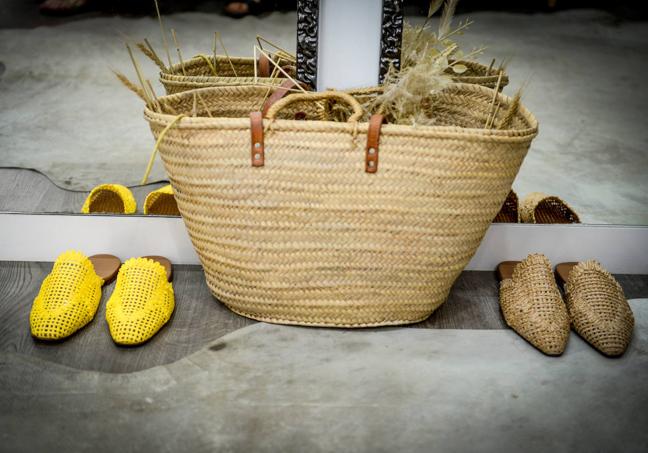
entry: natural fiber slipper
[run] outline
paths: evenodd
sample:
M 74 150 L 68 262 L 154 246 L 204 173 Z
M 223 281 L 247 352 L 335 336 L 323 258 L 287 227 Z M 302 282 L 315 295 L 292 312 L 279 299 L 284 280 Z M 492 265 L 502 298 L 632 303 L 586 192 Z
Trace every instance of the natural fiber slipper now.
M 180 216 L 176 200 L 175 200 L 172 186 L 169 184 L 148 194 L 145 200 L 144 207 L 144 214 L 151 215 L 157 215 Z
M 101 297 L 101 287 L 115 278 L 121 263 L 117 257 L 110 255 L 96 255 L 88 257 L 77 251 L 70 250 L 63 253 L 57 258 L 51 272 L 44 280 L 30 312 L 30 325 L 32 336 L 42 340 L 61 340 L 71 335 L 89 323 L 95 316 Z
M 550 196 L 543 193 L 535 192 L 527 195 L 520 203 L 519 209 L 521 221 L 525 223 L 550 224 L 561 224 L 580 223 L 579 217 L 576 213 L 566 202 L 555 196 Z
M 172 265 L 168 259 L 156 256 L 129 259 L 121 266 L 114 291 L 106 306 L 106 318 L 112 338 L 117 344 L 126 345 L 136 345 L 146 342 L 156 334 L 169 320 L 174 310 L 174 291 L 171 283 L 172 275 Z
M 597 261 L 592 260 L 579 263 L 562 263 L 555 268 L 559 280 L 564 284 L 566 303 L 574 330 L 584 339 L 599 351 L 608 356 L 618 356 L 623 354 L 631 341 L 634 324 L 634 317 L 621 287 L 614 277 L 608 272 Z
M 508 195 L 505 201 L 500 210 L 492 222 L 496 223 L 519 223 L 518 198 L 516 193 L 512 189 Z
M 522 262 L 509 261 L 501 263 L 498 267 L 498 275 L 500 279 L 500 305 L 506 323 L 524 338 L 541 351 L 548 355 L 558 355 L 562 354 L 567 344 L 569 333 L 569 317 L 555 280 L 549 261 L 544 255 L 538 254 L 528 255 Z
M 135 213 L 137 208 L 135 199 L 132 193 L 127 187 L 117 184 L 103 184 L 93 188 L 89 195 L 86 199 L 82 208 L 81 212 L 86 214 L 91 213 L 104 213 L 127 214 Z

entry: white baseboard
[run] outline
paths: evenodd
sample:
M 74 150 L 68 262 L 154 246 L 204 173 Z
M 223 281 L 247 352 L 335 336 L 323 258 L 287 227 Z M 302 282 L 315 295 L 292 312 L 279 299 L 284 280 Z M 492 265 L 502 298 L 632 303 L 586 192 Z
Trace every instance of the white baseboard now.
M 88 255 L 99 253 L 110 253 L 125 259 L 133 256 L 154 255 L 166 256 L 175 264 L 200 264 L 181 219 L 173 217 L 31 214 L 10 213 L 0 213 L 0 261 L 53 261 L 63 250 L 76 249 Z M 492 224 L 480 247 L 466 269 L 471 270 L 494 270 L 500 261 L 521 259 L 530 253 L 544 253 L 555 264 L 568 261 L 581 261 L 587 259 L 598 259 L 611 273 L 648 274 L 648 227 L 599 225 L 554 225 Z

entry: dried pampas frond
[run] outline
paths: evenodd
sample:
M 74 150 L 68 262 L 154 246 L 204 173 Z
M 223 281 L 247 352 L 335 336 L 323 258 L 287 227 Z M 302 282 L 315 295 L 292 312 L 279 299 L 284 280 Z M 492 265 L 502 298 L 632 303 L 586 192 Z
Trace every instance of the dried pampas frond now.
M 383 92 L 377 96 L 369 109 L 384 114 L 389 122 L 395 124 L 422 125 L 434 125 L 433 106 L 431 100 L 434 94 L 440 91 L 453 81 L 446 71 L 448 65 L 446 56 L 440 56 L 439 58 L 427 59 L 403 69 L 399 72 L 390 67 L 385 80 Z

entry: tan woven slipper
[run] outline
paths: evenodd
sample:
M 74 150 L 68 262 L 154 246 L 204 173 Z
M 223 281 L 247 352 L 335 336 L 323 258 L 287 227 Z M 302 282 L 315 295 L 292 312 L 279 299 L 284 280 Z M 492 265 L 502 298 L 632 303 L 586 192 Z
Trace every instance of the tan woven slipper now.
M 556 273 L 559 281 L 564 284 L 566 303 L 574 330 L 584 339 L 599 351 L 608 356 L 618 356 L 623 354 L 631 341 L 634 325 L 634 318 L 630 307 L 621 287 L 614 277 L 601 266 L 597 261 L 590 260 L 579 263 L 561 263 L 556 268 Z
M 573 209 L 565 202 L 556 196 L 552 196 L 537 192 L 528 194 L 520 203 L 519 208 L 521 222 L 527 223 L 548 224 L 563 224 L 580 223 L 579 217 Z
M 500 210 L 494 219 L 492 223 L 518 223 L 519 221 L 518 200 L 518 196 L 512 189 L 508 195 L 505 201 Z
M 565 350 L 569 336 L 570 326 L 567 309 L 562 299 L 548 259 L 543 254 L 531 254 L 521 262 L 510 261 L 501 263 L 498 267 L 498 275 L 500 279 L 500 305 L 506 323 L 520 335 L 534 346 L 547 355 L 560 355 Z

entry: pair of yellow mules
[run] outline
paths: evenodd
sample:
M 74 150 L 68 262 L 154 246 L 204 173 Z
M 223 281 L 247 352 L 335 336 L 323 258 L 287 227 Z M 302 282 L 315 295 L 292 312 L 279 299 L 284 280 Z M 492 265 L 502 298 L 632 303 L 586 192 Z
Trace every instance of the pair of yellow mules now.
M 132 192 L 128 187 L 117 184 L 103 184 L 93 188 L 84 203 L 81 212 L 86 214 L 95 213 L 132 214 L 137 211 L 137 204 Z M 169 215 L 178 216 L 180 215 L 171 185 L 166 185 L 148 194 L 145 200 L 144 207 L 144 214 L 149 215 Z
M 103 285 L 117 279 L 114 290 L 106 305 L 106 319 L 112 339 L 119 345 L 135 345 L 143 343 L 150 339 L 169 321 L 175 306 L 172 280 L 172 264 L 165 258 L 156 256 L 132 258 L 122 264 L 119 258 L 112 255 L 96 255 L 88 257 L 78 251 L 70 250 L 60 255 L 55 262 L 52 271 L 44 280 L 34 301 L 30 315 L 31 334 L 40 340 L 61 340 L 70 336 L 93 320 L 99 306 Z

